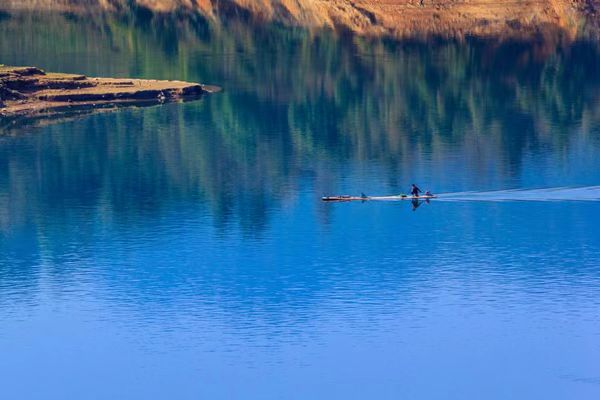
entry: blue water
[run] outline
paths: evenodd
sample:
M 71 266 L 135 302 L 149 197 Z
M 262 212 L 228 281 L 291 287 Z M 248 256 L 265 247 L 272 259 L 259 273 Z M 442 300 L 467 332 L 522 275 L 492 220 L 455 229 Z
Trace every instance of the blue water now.
M 222 31 L 198 21 L 141 20 L 95 16 L 92 25 L 73 16 L 17 15 L 0 19 L 0 33 L 14 41 L 29 32 L 19 48 L 0 43 L 0 60 L 7 64 L 33 64 L 53 70 L 105 75 L 190 79 L 224 86 L 224 91 L 198 101 L 131 109 L 63 120 L 3 125 L 0 144 L 0 398 L 39 399 L 251 399 L 339 398 L 344 399 L 598 399 L 600 392 L 600 204 L 596 196 L 600 182 L 599 52 L 593 43 L 543 47 L 481 43 L 402 44 L 340 37 L 330 34 L 233 24 Z M 408 191 L 411 182 L 438 193 L 454 193 L 454 201 L 321 203 L 320 196 L 332 194 L 394 194 Z

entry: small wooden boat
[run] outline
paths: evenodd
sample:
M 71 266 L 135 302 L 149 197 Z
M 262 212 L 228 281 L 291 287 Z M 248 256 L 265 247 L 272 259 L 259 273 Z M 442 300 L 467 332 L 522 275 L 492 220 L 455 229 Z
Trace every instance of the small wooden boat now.
M 428 195 L 414 196 L 410 195 L 400 194 L 401 195 L 383 196 L 353 196 L 349 195 L 329 196 L 325 196 L 321 198 L 322 201 L 327 202 L 338 202 L 361 201 L 385 201 L 408 200 L 427 200 L 436 198 L 436 195 Z
M 343 195 L 339 196 L 326 196 L 322 197 L 322 201 L 331 202 L 335 202 L 354 201 L 365 201 L 371 199 L 368 197 L 353 196 L 347 195 Z

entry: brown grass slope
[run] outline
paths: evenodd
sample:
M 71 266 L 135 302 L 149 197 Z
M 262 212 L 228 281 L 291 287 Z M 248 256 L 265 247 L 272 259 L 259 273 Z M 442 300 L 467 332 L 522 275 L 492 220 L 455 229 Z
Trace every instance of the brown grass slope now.
M 216 20 L 234 15 L 248 17 L 258 21 L 273 21 L 308 27 L 329 27 L 369 35 L 390 35 L 400 37 L 431 36 L 459 37 L 470 36 L 485 37 L 494 36 L 525 37 L 559 30 L 572 38 L 591 26 L 599 27 L 600 0 L 132 0 L 5 0 L 5 8 L 49 8 L 64 11 L 80 11 L 96 7 L 115 11 L 127 9 L 132 3 L 156 12 L 198 12 L 210 19 Z

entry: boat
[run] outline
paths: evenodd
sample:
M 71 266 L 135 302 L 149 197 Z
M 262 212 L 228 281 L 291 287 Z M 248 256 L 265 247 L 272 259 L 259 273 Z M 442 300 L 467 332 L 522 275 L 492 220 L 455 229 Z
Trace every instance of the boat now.
M 354 201 L 363 201 L 370 200 L 370 198 L 368 197 L 353 196 L 347 195 L 341 195 L 339 196 L 326 196 L 322 197 L 322 201 L 329 202 L 335 202 Z
M 403 194 L 398 195 L 386 196 L 354 196 L 348 195 L 328 196 L 324 196 L 320 199 L 325 202 L 339 202 L 362 201 L 385 201 L 408 200 L 425 200 L 434 199 L 438 196 L 432 195 L 425 195 L 415 196 Z

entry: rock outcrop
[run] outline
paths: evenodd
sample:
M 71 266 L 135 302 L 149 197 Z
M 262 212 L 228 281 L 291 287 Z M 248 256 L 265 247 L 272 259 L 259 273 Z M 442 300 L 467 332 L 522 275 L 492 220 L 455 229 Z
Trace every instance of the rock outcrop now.
M 105 109 L 112 106 L 124 106 L 143 103 L 151 104 L 182 99 L 196 98 L 220 89 L 218 88 L 190 82 L 135 79 L 89 78 L 83 75 L 55 73 L 47 73 L 37 67 L 13 67 L 0 65 L 0 118 L 5 119 L 20 117 L 54 117 L 77 110 Z

